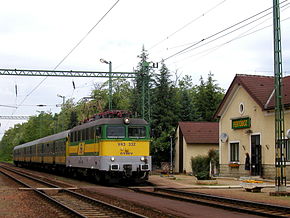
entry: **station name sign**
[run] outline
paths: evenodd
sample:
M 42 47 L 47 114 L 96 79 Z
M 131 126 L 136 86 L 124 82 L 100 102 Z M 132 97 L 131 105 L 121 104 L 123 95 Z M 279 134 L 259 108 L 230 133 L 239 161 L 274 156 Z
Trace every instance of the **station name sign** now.
M 251 120 L 248 116 L 247 118 L 243 118 L 235 119 L 232 120 L 232 129 L 236 129 L 249 128 L 251 127 Z

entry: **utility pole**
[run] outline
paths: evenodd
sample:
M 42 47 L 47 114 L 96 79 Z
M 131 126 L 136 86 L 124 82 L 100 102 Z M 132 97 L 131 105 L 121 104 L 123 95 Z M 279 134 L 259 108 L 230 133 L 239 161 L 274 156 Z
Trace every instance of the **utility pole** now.
M 65 101 L 65 96 L 63 96 L 59 94 L 57 94 L 57 98 L 58 97 L 62 98 L 63 102 L 62 103 L 62 111 L 64 109 Z M 61 129 L 63 132 L 64 128 L 64 120 L 62 119 L 61 123 L 62 121 L 62 129 Z
M 142 118 L 146 120 L 150 123 L 151 118 L 150 115 L 150 95 L 149 78 L 149 63 L 145 61 L 142 64 L 141 76 L 142 80 Z
M 112 63 L 111 61 L 107 61 L 103 59 L 100 59 L 101 63 L 104 63 L 109 65 L 109 110 L 112 110 Z
M 276 170 L 275 183 L 275 189 L 276 193 L 286 192 L 286 156 L 285 158 L 286 152 L 286 143 L 284 125 L 284 111 L 282 97 L 282 64 L 281 39 L 280 13 L 279 0 L 273 0 L 273 17 L 274 39 L 274 66 L 275 88 L 275 166 Z

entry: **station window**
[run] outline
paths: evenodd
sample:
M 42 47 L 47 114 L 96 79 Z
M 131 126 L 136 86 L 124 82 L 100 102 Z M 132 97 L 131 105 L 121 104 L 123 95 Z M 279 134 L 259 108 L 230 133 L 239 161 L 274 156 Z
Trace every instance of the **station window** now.
M 230 143 L 230 162 L 238 162 L 239 160 L 239 143 Z
M 137 127 L 131 126 L 133 127 L 129 127 L 128 130 L 128 136 L 131 138 L 145 138 L 146 136 L 146 128 L 145 126 Z
M 125 127 L 123 126 L 108 126 L 107 129 L 107 137 L 110 138 L 124 138 L 125 136 Z
M 245 107 L 243 103 L 240 103 L 239 108 L 240 115 L 241 114 L 243 114 L 245 110 Z

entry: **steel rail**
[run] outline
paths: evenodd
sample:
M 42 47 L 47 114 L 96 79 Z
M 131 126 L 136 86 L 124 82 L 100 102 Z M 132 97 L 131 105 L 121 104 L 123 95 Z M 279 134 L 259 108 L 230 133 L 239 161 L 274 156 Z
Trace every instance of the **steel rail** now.
M 86 217 L 84 216 L 73 209 L 68 207 L 65 205 L 57 201 L 48 195 L 41 191 L 33 187 L 17 178 L 1 170 L 1 168 L 6 169 L 2 166 L 0 166 L 0 170 L 2 174 L 6 175 L 8 177 L 24 186 L 29 188 L 34 192 L 38 194 L 43 198 L 46 200 L 48 200 L 53 203 L 57 205 L 59 207 L 65 210 L 66 212 L 75 216 L 82 217 Z
M 121 213 L 125 215 L 123 216 L 130 217 L 136 217 L 145 218 L 146 216 L 118 207 L 102 201 L 84 195 L 70 190 L 64 189 L 62 189 L 61 192 L 66 193 L 84 201 L 88 203 L 91 203 L 114 211 L 117 213 Z M 13 176 L 8 174 L 3 171 L 0 171 L 4 174 L 16 181 L 29 188 L 43 197 L 56 204 L 67 211 L 75 216 L 82 217 L 87 217 L 82 214 L 70 207 L 69 207 L 50 196 L 39 190 L 35 188 L 34 188 Z M 6 166 L 0 165 L 0 169 L 2 168 L 10 171 L 17 174 L 30 179 L 55 188 L 62 188 L 58 186 L 49 182 L 45 181 L 39 179 L 25 174 Z
M 237 199 L 223 197 L 211 195 L 201 193 L 182 191 L 177 189 L 165 188 L 154 188 L 154 192 L 147 191 L 136 188 L 129 188 L 137 192 L 141 192 L 142 193 L 164 198 L 168 198 L 176 200 L 183 201 L 196 204 L 200 204 L 213 207 L 220 208 L 233 211 L 250 214 L 269 217 L 286 217 L 283 215 L 280 213 L 287 213 L 287 211 L 289 215 L 290 208 L 288 207 L 281 206 L 255 202 Z M 159 192 L 165 192 L 168 194 L 161 193 Z

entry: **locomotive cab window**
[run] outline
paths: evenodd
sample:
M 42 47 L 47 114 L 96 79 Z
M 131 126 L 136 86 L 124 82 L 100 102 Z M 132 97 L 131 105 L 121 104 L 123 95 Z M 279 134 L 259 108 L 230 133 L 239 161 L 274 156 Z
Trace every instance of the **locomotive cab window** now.
M 145 138 L 146 136 L 146 127 L 144 126 L 130 126 L 128 129 L 128 136 L 131 138 Z
M 108 126 L 107 129 L 107 137 L 110 138 L 124 138 L 125 136 L 125 127 L 123 126 Z

